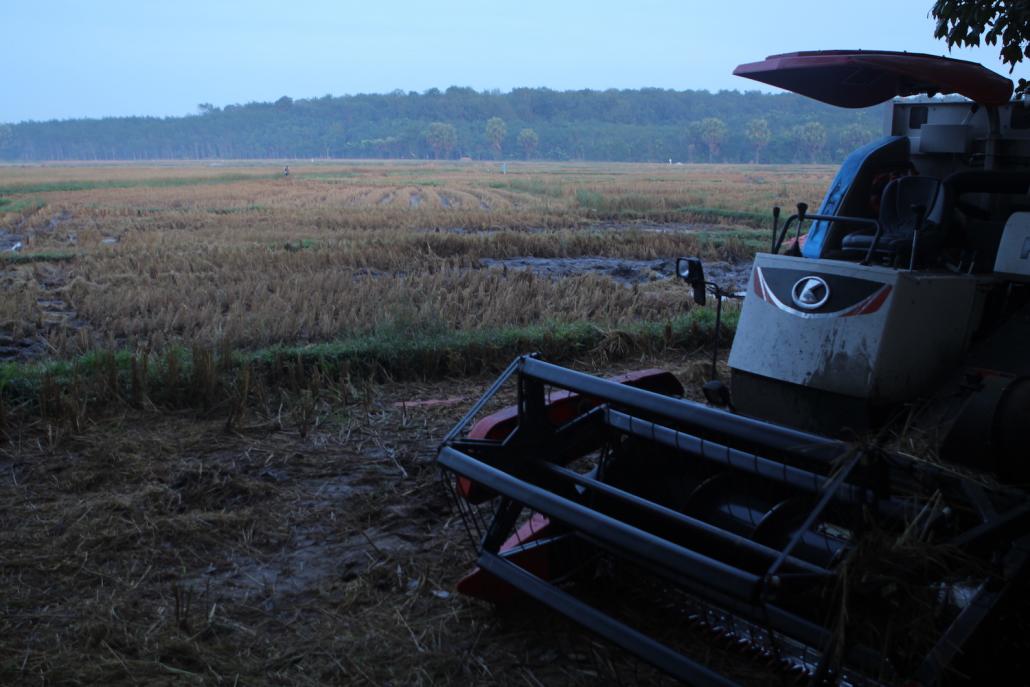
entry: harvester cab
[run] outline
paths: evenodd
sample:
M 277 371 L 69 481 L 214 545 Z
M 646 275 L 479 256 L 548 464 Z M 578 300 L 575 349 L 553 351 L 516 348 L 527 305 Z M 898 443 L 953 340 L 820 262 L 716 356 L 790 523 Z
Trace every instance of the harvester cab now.
M 913 54 L 839 51 L 783 55 L 737 68 L 736 73 L 844 107 L 867 107 L 901 96 L 957 93 L 970 99 L 895 101 L 888 136 L 847 156 L 816 214 L 801 202 L 781 228 L 777 212 L 770 251 L 756 256 L 729 359 L 729 390 L 718 381 L 715 354 L 707 405 L 684 399 L 679 382 L 667 372 L 649 370 L 607 380 L 556 366 L 529 355 L 517 358 L 443 441 L 436 459 L 468 531 L 477 567 L 457 584 L 460 591 L 498 604 L 528 596 L 688 683 L 941 684 L 1006 670 L 1013 659 L 1011 612 L 1025 602 L 1030 563 L 1030 498 L 1024 488 L 1030 460 L 1023 441 L 1030 423 L 1030 110 L 1010 101 L 1011 82 L 972 63 Z M 907 407 L 911 422 L 892 433 L 907 438 L 915 425 L 941 440 L 918 457 L 887 442 L 883 422 Z M 714 294 L 718 309 L 727 295 L 706 280 L 700 260 L 684 257 L 676 266 L 698 303 Z M 499 409 L 507 388 L 513 388 L 514 405 Z
M 738 67 L 735 73 L 843 107 L 862 107 L 896 95 L 959 93 L 970 100 L 917 99 L 892 102 L 888 135 L 849 154 L 815 214 L 803 202 L 773 237 L 770 253 L 757 255 L 730 357 L 732 399 L 738 412 L 821 433 L 852 438 L 881 425 L 904 408 L 947 457 L 962 462 L 981 459 L 964 448 L 986 439 L 997 459 L 1010 462 L 989 466 L 1011 482 L 1030 479 L 1026 428 L 1010 426 L 1009 415 L 1030 416 L 1030 354 L 1030 110 L 1021 102 L 1009 102 L 1011 82 L 975 64 L 929 56 L 892 53 L 817 52 L 782 55 Z M 792 229 L 801 255 L 778 255 Z

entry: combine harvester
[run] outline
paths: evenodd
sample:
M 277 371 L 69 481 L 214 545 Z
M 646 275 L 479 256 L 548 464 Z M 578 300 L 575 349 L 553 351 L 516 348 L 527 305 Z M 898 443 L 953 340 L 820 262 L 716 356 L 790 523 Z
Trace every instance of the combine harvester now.
M 844 162 L 815 215 L 802 203 L 780 228 L 776 209 L 771 251 L 757 254 L 729 359 L 731 384 L 706 383 L 707 405 L 683 399 L 679 383 L 669 373 L 646 371 L 607 381 L 526 356 L 516 360 L 444 440 L 437 458 L 474 541 L 477 569 L 459 583 L 460 591 L 501 604 L 526 594 L 687 683 L 940 684 L 1004 674 L 1028 641 L 1017 626 L 1026 611 L 1030 526 L 1030 248 L 1030 107 L 1011 101 L 1012 82 L 973 63 L 918 54 L 832 51 L 786 54 L 738 67 L 735 73 L 842 107 L 868 107 L 900 96 L 958 94 L 967 98 L 894 100 L 888 136 L 854 151 Z M 681 258 L 678 270 L 702 304 L 709 290 L 700 260 Z M 506 382 L 517 388 L 517 405 L 485 415 Z M 912 456 L 914 436 L 926 446 Z

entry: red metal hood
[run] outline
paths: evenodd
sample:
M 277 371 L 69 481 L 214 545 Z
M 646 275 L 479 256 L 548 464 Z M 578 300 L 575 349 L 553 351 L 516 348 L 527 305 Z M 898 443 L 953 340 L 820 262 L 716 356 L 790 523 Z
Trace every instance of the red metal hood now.
M 745 77 L 800 94 L 835 106 L 857 108 L 872 106 L 898 96 L 948 94 L 956 93 L 984 105 L 1000 105 L 1009 101 L 1014 86 L 1010 80 L 973 62 L 924 54 L 881 51 L 849 51 L 841 50 L 787 53 L 768 57 L 764 61 L 740 65 L 733 71 L 735 75 Z

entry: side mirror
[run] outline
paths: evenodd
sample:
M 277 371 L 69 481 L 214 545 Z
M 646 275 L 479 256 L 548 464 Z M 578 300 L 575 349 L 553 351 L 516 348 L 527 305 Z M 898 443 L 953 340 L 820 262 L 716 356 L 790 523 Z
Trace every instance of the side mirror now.
M 696 304 L 704 306 L 706 302 L 706 290 L 702 263 L 700 258 L 692 257 L 681 257 L 677 259 L 676 266 L 677 275 L 689 284 L 693 290 L 693 299 Z

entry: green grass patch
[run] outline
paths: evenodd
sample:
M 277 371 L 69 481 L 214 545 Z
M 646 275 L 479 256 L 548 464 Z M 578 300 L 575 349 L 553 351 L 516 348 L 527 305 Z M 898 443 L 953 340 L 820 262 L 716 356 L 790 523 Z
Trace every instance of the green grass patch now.
M 315 248 L 319 245 L 318 242 L 312 239 L 297 239 L 299 240 L 288 241 L 284 243 L 276 243 L 270 245 L 270 249 L 275 250 L 283 249 L 289 251 L 311 250 Z
M 409 379 L 433 379 L 498 371 L 518 355 L 536 351 L 549 360 L 560 362 L 586 356 L 611 361 L 669 349 L 694 350 L 711 342 L 714 325 L 714 310 L 697 307 L 676 319 L 660 322 L 641 322 L 615 329 L 601 327 L 591 322 L 549 323 L 525 327 L 454 331 L 430 324 L 414 325 L 398 322 L 372 334 L 350 337 L 331 342 L 298 346 L 282 345 L 251 351 L 174 348 L 148 359 L 126 350 L 91 352 L 73 360 L 0 363 L 0 409 L 7 414 L 60 414 L 114 402 L 152 403 L 174 407 L 207 407 L 232 402 L 241 385 L 241 373 L 247 379 L 257 374 L 271 388 L 292 390 L 347 379 L 390 381 Z M 737 311 L 724 313 L 723 337 L 729 342 L 736 325 Z
M 583 189 L 577 189 L 575 193 L 576 201 L 580 207 L 593 210 L 600 212 L 604 210 L 606 202 L 604 195 L 594 191 Z
M 208 208 L 206 208 L 206 212 L 217 215 L 226 215 L 243 214 L 261 212 L 268 210 L 267 206 L 257 205 L 246 205 L 248 206 Z
M 40 262 L 64 262 L 73 260 L 77 255 L 71 252 L 55 251 L 44 251 L 46 252 L 28 253 L 16 253 L 8 252 L 0 254 L 0 262 L 7 264 L 16 264 Z
M 0 212 L 19 213 L 37 211 L 45 207 L 46 203 L 41 200 L 33 198 L 0 198 Z
M 331 173 L 309 173 L 295 174 L 296 178 L 304 180 L 322 181 L 331 182 L 351 179 L 363 176 L 355 172 L 335 172 Z
M 488 182 L 487 186 L 496 189 L 525 193 L 536 196 L 552 198 L 559 198 L 563 196 L 563 190 L 561 186 L 547 183 L 543 180 L 538 178 L 516 178 L 505 181 Z
M 676 212 L 689 216 L 696 221 L 715 222 L 723 220 L 729 220 L 756 227 L 764 227 L 771 226 L 771 213 L 761 213 L 706 207 L 683 207 L 676 209 Z
M 100 189 L 180 187 L 187 186 L 221 184 L 252 180 L 257 180 L 281 176 L 277 173 L 268 175 L 240 174 L 231 174 L 209 177 L 176 177 L 130 180 L 89 180 L 45 182 L 29 184 L 18 184 L 0 187 L 0 195 L 7 195 L 33 193 L 44 193 L 62 191 L 74 191 Z
M 625 193 L 609 195 L 586 189 L 577 189 L 575 195 L 577 203 L 580 208 L 590 211 L 601 217 L 631 219 L 664 218 L 670 214 L 662 201 L 651 196 L 633 193 Z
M 771 237 L 769 230 L 736 228 L 728 229 L 706 229 L 697 233 L 698 238 L 716 245 L 721 245 L 731 241 L 738 241 L 752 248 L 759 250 L 768 250 L 770 245 Z

